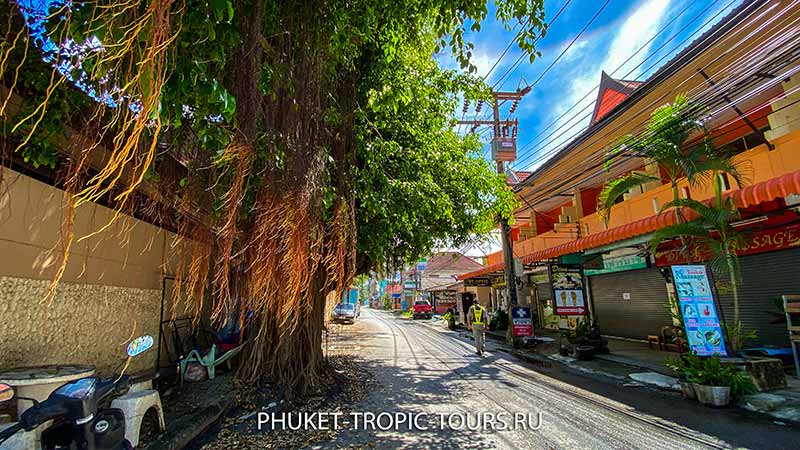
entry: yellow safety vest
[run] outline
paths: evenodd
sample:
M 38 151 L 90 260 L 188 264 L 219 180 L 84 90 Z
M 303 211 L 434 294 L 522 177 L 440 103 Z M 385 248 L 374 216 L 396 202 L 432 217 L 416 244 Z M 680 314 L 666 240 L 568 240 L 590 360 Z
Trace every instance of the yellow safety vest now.
M 483 310 L 479 307 L 472 306 L 473 320 L 473 324 L 483 324 L 482 318 L 482 314 Z

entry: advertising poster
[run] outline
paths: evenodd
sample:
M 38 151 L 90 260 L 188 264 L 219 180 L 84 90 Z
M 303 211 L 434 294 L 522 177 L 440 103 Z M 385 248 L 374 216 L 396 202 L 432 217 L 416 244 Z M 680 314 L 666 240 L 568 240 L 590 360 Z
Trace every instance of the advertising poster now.
M 553 314 L 558 315 L 587 315 L 587 310 L 584 292 L 582 270 L 580 264 L 550 264 L 549 269 L 551 283 L 553 291 L 553 297 L 554 309 Z
M 513 337 L 524 337 L 533 335 L 533 330 L 530 307 L 512 307 L 512 317 Z
M 701 356 L 711 356 L 717 354 L 721 356 L 727 356 L 722 330 L 717 314 L 712 291 L 705 265 L 677 265 L 671 267 L 676 290 L 690 350 Z

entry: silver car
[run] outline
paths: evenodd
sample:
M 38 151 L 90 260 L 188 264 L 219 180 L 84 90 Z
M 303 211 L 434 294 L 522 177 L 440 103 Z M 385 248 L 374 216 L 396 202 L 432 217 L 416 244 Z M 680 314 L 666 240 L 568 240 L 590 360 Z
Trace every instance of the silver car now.
M 359 313 L 357 305 L 349 303 L 340 303 L 335 306 L 333 313 L 333 320 L 340 322 L 349 322 L 353 323 L 359 315 Z

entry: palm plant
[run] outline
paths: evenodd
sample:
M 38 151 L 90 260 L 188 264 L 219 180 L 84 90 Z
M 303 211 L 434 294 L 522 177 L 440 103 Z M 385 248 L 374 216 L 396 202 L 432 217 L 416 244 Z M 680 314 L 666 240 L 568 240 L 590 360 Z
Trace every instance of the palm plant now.
M 740 177 L 730 158 L 715 150 L 708 138 L 702 140 L 699 145 L 687 146 L 688 139 L 698 133 L 708 134 L 703 125 L 697 118 L 702 110 L 691 102 L 685 95 L 679 94 L 673 102 L 662 106 L 653 111 L 644 131 L 639 135 L 629 135 L 622 138 L 612 151 L 606 163 L 608 167 L 621 158 L 632 157 L 641 157 L 656 163 L 659 169 L 669 179 L 678 223 L 683 223 L 678 182 L 685 177 L 692 186 L 707 180 L 702 174 L 714 169 L 731 174 L 739 183 Z M 611 209 L 623 195 L 633 188 L 655 181 L 660 181 L 660 177 L 638 172 L 634 172 L 606 183 L 598 198 L 598 211 L 605 221 L 609 219 Z
M 741 218 L 732 198 L 723 196 L 723 174 L 733 179 L 739 188 L 745 183 L 731 152 L 714 146 L 708 132 L 697 118 L 701 111 L 683 95 L 678 95 L 673 103 L 662 106 L 653 112 L 644 132 L 638 136 L 626 136 L 615 149 L 608 164 L 628 153 L 654 161 L 670 181 L 673 199 L 662 207 L 662 212 L 672 207 L 676 216 L 676 224 L 655 231 L 650 242 L 651 251 L 655 252 L 656 247 L 666 240 L 680 238 L 682 252 L 688 253 L 687 241 L 692 240 L 698 245 L 707 248 L 712 256 L 711 268 L 728 275 L 734 302 L 734 314 L 733 327 L 726 327 L 730 347 L 737 352 L 751 334 L 745 332 L 740 321 L 739 298 L 738 287 L 741 279 L 736 249 L 743 245 L 743 236 L 730 224 Z M 607 222 L 612 207 L 624 193 L 633 188 L 659 179 L 648 174 L 634 173 L 607 183 L 598 198 L 598 211 Z M 685 177 L 691 186 L 713 183 L 714 188 L 714 200 L 707 203 L 679 196 L 678 181 Z M 686 146 L 688 139 L 698 132 L 703 135 L 698 144 Z M 687 208 L 695 220 L 687 221 L 683 214 Z

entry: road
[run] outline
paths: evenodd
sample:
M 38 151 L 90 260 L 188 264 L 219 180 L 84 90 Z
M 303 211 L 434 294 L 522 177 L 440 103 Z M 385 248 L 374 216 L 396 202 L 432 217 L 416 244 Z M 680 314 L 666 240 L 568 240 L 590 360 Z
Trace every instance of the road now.
M 684 401 L 677 395 L 629 387 L 563 372 L 557 368 L 540 368 L 523 363 L 489 343 L 487 353 L 482 357 L 475 354 L 471 342 L 435 324 L 416 321 L 365 308 L 359 321 L 352 325 L 342 325 L 329 347 L 331 352 L 350 354 L 362 360 L 366 368 L 375 375 L 379 384 L 354 411 L 368 413 L 409 413 L 422 425 L 411 430 L 402 423 L 398 429 L 381 430 L 361 422 L 359 429 L 342 430 L 331 448 L 370 446 L 380 448 L 617 449 L 692 449 L 721 448 L 800 449 L 800 431 L 736 409 L 711 409 Z M 487 414 L 510 419 L 506 430 L 501 431 L 502 422 L 491 423 Z M 527 427 L 513 425 L 514 416 L 530 418 Z M 388 415 L 382 423 L 390 424 Z

